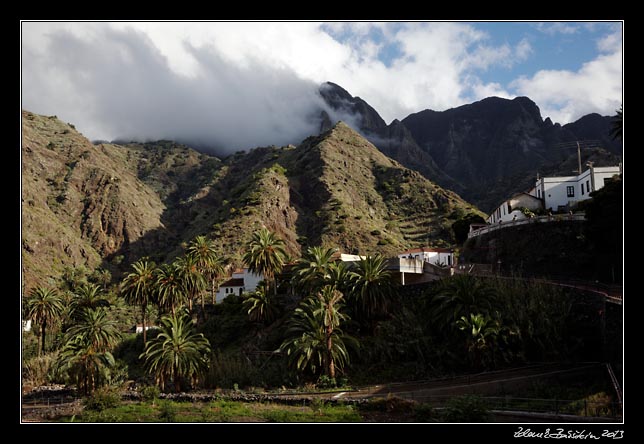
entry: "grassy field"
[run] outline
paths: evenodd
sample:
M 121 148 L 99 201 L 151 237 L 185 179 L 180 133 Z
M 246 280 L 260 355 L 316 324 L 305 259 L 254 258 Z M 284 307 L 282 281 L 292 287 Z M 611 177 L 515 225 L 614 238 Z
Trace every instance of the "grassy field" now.
M 207 403 L 178 402 L 161 400 L 151 402 L 127 402 L 117 407 L 105 409 L 101 411 L 84 410 L 80 415 L 62 418 L 66 422 L 127 422 L 136 423 L 169 422 L 322 422 L 359 422 L 363 419 L 354 406 L 345 405 L 331 406 L 321 402 L 306 406 L 292 406 L 268 403 L 247 403 L 221 400 Z

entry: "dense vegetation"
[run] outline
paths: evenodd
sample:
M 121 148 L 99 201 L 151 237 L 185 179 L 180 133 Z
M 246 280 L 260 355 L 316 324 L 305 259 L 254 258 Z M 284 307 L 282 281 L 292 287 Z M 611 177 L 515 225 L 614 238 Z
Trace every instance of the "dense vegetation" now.
M 206 303 L 220 280 L 221 260 L 209 246 L 211 241 L 200 236 L 186 246 L 185 254 L 170 263 L 157 265 L 146 259 L 135 262 L 119 286 L 108 287 L 100 270 L 89 275 L 67 272 L 57 287 L 37 287 L 26 300 L 26 314 L 38 327 L 24 337 L 24 375 L 33 385 L 48 382 L 73 383 L 86 394 L 103 385 L 118 385 L 129 379 L 147 385 L 158 385 L 163 391 L 180 391 L 199 388 L 276 387 L 315 384 L 322 388 L 349 384 L 414 379 L 500 368 L 525 362 L 598 358 L 599 321 L 592 301 L 578 299 L 575 293 L 523 281 L 457 275 L 426 286 L 399 287 L 385 267 L 382 255 L 367 256 L 355 264 L 336 261 L 335 250 L 310 246 L 300 260 L 287 265 L 281 238 L 264 229 L 255 233 L 246 248 L 246 264 L 266 277 L 254 293 L 227 297 L 221 304 Z M 135 321 L 147 322 L 159 326 L 142 335 L 127 334 L 126 329 Z M 121 312 L 128 312 L 125 302 L 139 308 L 123 318 Z

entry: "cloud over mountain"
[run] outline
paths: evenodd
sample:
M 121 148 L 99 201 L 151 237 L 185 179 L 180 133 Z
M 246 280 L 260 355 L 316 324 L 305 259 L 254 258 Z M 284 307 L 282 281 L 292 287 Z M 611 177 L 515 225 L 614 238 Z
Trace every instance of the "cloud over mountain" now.
M 83 38 L 66 30 L 56 30 L 48 35 L 46 48 L 41 53 L 32 53 L 23 60 L 23 108 L 59 115 L 71 122 L 92 139 L 109 139 L 140 140 L 165 138 L 226 151 L 230 151 L 268 144 L 296 143 L 319 129 L 319 109 L 325 105 L 317 92 L 318 85 L 311 81 L 302 79 L 288 68 L 276 69 L 252 59 L 243 65 L 232 63 L 209 46 L 196 47 L 186 42 L 183 49 L 196 63 L 198 70 L 189 76 L 174 71 L 165 57 L 145 34 L 130 29 L 119 30 L 104 26 Z
M 198 146 L 230 151 L 261 145 L 295 143 L 318 130 L 320 108 L 325 108 L 317 90 L 323 82 L 334 81 L 370 103 L 388 123 L 424 109 L 442 111 L 491 96 L 510 98 L 527 95 L 538 103 L 544 115 L 564 125 L 588 113 L 612 114 L 622 101 L 622 27 L 620 23 L 558 24 L 539 24 L 448 22 L 282 22 L 22 22 L 22 89 L 23 107 L 37 113 L 55 114 L 70 122 L 92 139 L 175 139 Z M 579 47 L 566 43 L 574 37 L 576 44 L 591 42 L 579 59 Z

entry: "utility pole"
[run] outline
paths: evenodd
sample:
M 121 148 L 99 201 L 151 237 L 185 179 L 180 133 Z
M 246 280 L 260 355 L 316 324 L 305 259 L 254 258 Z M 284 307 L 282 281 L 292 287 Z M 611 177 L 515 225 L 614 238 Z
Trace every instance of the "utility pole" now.
M 576 147 L 577 151 L 578 168 L 576 170 L 579 175 L 582 173 L 581 150 L 581 145 L 584 145 L 584 149 L 599 148 L 601 147 L 600 141 L 594 140 L 578 140 L 576 141 L 567 142 L 556 144 L 554 147 L 555 150 L 563 150 L 567 151 Z

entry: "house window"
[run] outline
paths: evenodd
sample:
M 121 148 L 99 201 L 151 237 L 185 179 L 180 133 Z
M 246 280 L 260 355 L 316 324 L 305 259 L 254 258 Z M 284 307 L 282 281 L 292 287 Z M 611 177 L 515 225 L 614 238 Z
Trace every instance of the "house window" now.
M 584 185 L 582 182 L 581 187 L 581 195 L 584 195 Z
M 591 191 L 588 179 L 586 182 L 586 187 L 588 192 L 590 193 Z
M 575 196 L 574 191 L 574 186 L 567 186 L 567 197 L 573 197 Z
M 537 192 L 538 196 L 538 198 L 541 198 L 541 192 L 540 188 Z

